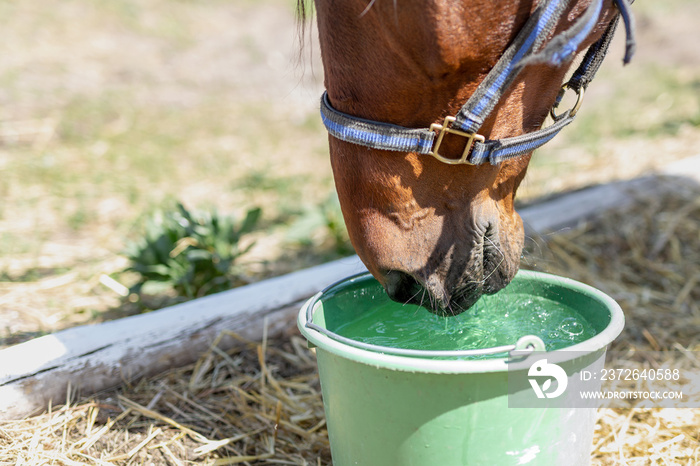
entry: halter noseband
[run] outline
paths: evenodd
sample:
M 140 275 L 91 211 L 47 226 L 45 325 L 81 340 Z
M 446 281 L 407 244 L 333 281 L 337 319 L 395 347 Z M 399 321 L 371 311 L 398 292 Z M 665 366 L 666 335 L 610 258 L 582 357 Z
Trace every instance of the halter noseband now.
M 595 75 L 605 57 L 620 17 L 623 19 L 627 36 L 624 63 L 629 63 L 635 47 L 633 23 L 627 0 L 614 0 L 620 13 L 611 22 L 602 37 L 589 48 L 581 63 L 568 82 L 563 85 L 551 111 L 554 123 L 545 128 L 518 136 L 500 139 L 488 140 L 476 133 L 522 69 L 529 64 L 542 63 L 559 66 L 573 58 L 580 45 L 595 27 L 602 8 L 603 0 L 595 0 L 572 26 L 542 46 L 571 0 L 551 0 L 539 5 L 516 38 L 456 116 L 447 116 L 442 124 L 433 124 L 428 128 L 409 128 L 348 115 L 333 108 L 325 91 L 321 100 L 321 118 L 329 134 L 341 140 L 377 149 L 416 153 L 430 155 L 445 163 L 478 165 L 488 160 L 493 165 L 530 152 L 548 142 L 573 120 L 581 104 L 584 91 Z M 445 133 L 455 134 L 468 140 L 460 159 L 446 157 L 439 152 Z M 568 88 L 578 96 L 573 108 L 558 115 L 554 113 Z

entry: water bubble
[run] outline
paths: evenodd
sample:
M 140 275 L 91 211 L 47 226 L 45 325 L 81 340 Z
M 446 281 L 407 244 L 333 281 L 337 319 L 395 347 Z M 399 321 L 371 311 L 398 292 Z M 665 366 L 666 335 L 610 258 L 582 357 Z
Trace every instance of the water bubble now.
M 369 330 L 373 331 L 378 334 L 385 334 L 386 332 L 386 326 L 383 321 L 382 323 L 381 321 L 373 324 L 369 326 Z
M 583 324 L 573 317 L 568 317 L 563 319 L 559 327 L 561 331 L 570 336 L 576 336 L 580 335 L 584 332 L 584 328 Z

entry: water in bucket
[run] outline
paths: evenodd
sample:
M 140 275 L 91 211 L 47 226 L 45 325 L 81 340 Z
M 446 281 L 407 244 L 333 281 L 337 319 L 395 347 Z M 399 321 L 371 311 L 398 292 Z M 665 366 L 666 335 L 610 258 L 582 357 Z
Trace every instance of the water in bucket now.
M 572 307 L 547 297 L 524 293 L 511 293 L 506 297 L 502 295 L 484 296 L 471 309 L 452 317 L 437 316 L 417 305 L 396 303 L 390 300 L 376 281 L 372 286 L 358 282 L 329 298 L 326 304 L 326 316 L 343 315 L 344 321 L 335 326 L 329 321 L 329 329 L 342 336 L 361 342 L 381 346 L 425 350 L 465 350 L 495 347 L 512 344 L 525 335 L 535 335 L 542 339 L 548 351 L 564 348 L 593 337 L 597 333 L 592 324 Z M 502 357 L 500 353 L 488 357 Z

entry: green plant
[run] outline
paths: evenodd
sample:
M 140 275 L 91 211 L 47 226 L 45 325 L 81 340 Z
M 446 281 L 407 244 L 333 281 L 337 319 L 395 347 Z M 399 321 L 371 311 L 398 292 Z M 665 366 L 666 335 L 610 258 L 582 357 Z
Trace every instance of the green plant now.
M 243 248 L 240 240 L 254 229 L 261 215 L 261 208 L 250 208 L 242 222 L 237 222 L 231 217 L 221 216 L 216 212 L 191 212 L 178 202 L 176 209 L 157 213 L 147 223 L 145 235 L 142 239 L 129 245 L 126 254 L 132 263 L 127 270 L 140 273 L 140 280 L 130 290 L 139 294 L 157 294 L 172 290 L 189 299 L 229 289 L 241 283 L 242 270 L 237 260 L 253 246 L 252 242 Z

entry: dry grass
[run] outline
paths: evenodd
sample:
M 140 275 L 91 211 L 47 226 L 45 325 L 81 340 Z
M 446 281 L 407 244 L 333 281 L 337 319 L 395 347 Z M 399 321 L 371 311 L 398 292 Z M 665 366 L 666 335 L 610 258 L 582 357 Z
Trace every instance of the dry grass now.
M 639 198 L 629 207 L 580 224 L 576 228 L 545 237 L 533 239 L 524 263 L 525 267 L 546 271 L 572 277 L 603 290 L 617 300 L 631 317 L 620 340 L 621 344 L 656 350 L 671 350 L 676 343 L 688 348 L 700 344 L 700 211 L 700 189 L 692 182 L 674 177 L 669 177 L 663 181 L 672 192 L 665 195 L 629 193 Z
M 226 353 L 213 344 L 196 364 L 86 399 L 78 399 L 40 416 L 0 424 L 0 464 L 174 464 L 330 464 L 330 453 L 314 356 L 293 328 L 287 334 L 257 342 L 244 341 Z M 628 320 L 623 334 L 612 344 L 610 353 L 621 359 L 611 362 L 609 367 L 619 367 L 630 362 L 619 355 L 631 349 L 657 351 L 664 359 L 646 362 L 654 367 L 683 368 L 685 374 L 699 374 L 700 288 L 696 285 L 700 274 L 700 187 L 680 185 L 676 179 L 670 181 L 682 187 L 670 196 L 644 198 L 623 212 L 614 212 L 584 223 L 572 230 L 537 240 L 525 262 L 533 267 L 579 279 L 606 291 L 620 302 Z M 623 408 L 600 409 L 594 439 L 593 463 L 604 465 L 694 465 L 700 463 L 700 409 L 646 408 L 641 403 Z M 654 390 L 678 389 L 674 382 L 653 385 Z
M 0 428 L 0 464 L 196 464 L 221 465 L 262 462 L 269 464 L 328 464 L 330 456 L 318 378 L 313 357 L 300 336 L 286 336 L 275 340 L 252 342 L 239 338 L 240 345 L 225 353 L 215 345 L 193 365 L 173 370 L 158 377 L 87 400 L 80 400 L 34 418 L 2 424 Z

